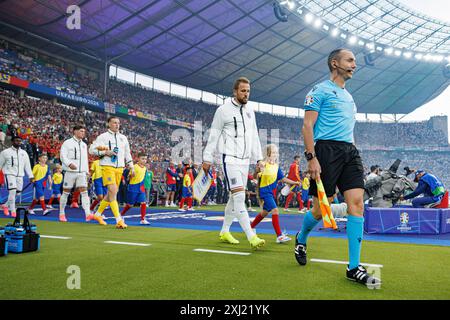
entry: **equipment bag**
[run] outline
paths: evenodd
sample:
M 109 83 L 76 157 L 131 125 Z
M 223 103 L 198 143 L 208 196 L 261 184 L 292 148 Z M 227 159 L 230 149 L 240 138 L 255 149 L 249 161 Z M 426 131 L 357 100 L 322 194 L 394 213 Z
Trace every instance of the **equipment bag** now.
M 36 232 L 36 225 L 30 223 L 28 217 L 28 211 L 23 208 L 19 208 L 15 219 L 13 223 L 9 223 L 5 228 L 5 234 L 8 241 L 8 252 L 21 253 L 35 251 L 39 250 L 40 246 L 40 234 Z M 22 211 L 24 215 L 23 224 L 20 223 L 20 218 Z

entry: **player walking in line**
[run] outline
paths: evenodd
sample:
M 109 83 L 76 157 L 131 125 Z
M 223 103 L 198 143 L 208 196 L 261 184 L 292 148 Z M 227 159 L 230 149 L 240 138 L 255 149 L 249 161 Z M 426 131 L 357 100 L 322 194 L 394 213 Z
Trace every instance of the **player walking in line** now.
M 186 210 L 191 211 L 193 211 L 192 204 L 193 203 L 192 190 L 193 179 L 192 172 L 192 167 L 187 167 L 186 170 L 183 180 L 182 194 L 182 198 L 180 202 L 179 209 L 177 210 L 184 212 L 185 212 L 184 205 L 186 201 L 187 203 L 188 209 Z
M 300 156 L 296 155 L 294 158 L 294 160 L 290 166 L 288 177 L 291 180 L 297 182 L 301 181 L 300 176 Z M 284 211 L 291 211 L 288 209 L 291 201 L 294 195 L 296 195 L 297 201 L 299 205 L 299 210 L 301 210 L 301 192 L 300 188 L 297 184 L 291 191 L 287 197 L 284 209 Z
M 100 160 L 96 159 L 98 160 L 93 161 L 91 165 L 90 170 L 92 181 L 94 185 L 94 191 L 96 195 L 96 198 L 92 203 L 90 207 L 90 212 L 94 211 L 98 204 L 102 201 L 104 197 L 107 193 L 107 188 L 104 184 L 103 186 L 102 172 L 102 168 L 100 164 Z
M 308 171 L 311 175 L 310 193 L 313 197 L 313 208 L 306 213 L 301 230 L 296 236 L 295 247 L 295 258 L 300 265 L 305 265 L 307 261 L 306 251 L 308 235 L 321 219 L 321 215 L 315 179 L 321 179 L 323 183 L 328 200 L 331 204 L 337 186 L 343 194 L 348 207 L 348 214 L 347 231 L 349 254 L 349 263 L 346 273 L 347 279 L 371 286 L 375 286 L 381 283 L 379 279 L 372 277 L 360 263 L 360 254 L 363 235 L 364 211 L 363 199 L 364 189 L 364 171 L 361 158 L 355 146 L 353 133 L 355 122 L 356 106 L 351 95 L 345 88 L 346 81 L 352 78 L 356 67 L 356 60 L 354 54 L 348 49 L 337 49 L 330 53 L 328 59 L 328 65 L 330 72 L 330 79 L 317 84 L 307 95 L 305 101 L 305 114 L 302 131 L 305 145 L 305 156 L 307 160 Z
M 174 165 L 173 161 L 170 161 L 169 166 L 166 171 L 166 175 L 167 195 L 165 203 L 165 207 L 176 207 L 175 203 L 174 202 L 174 198 L 176 190 L 176 180 L 178 176 L 177 171 Z
M 33 174 L 34 178 L 32 181 L 34 184 L 34 198 L 31 204 L 28 208 L 29 214 L 35 214 L 33 209 L 36 204 L 40 202 L 43 212 L 44 216 L 48 214 L 50 210 L 46 208 L 45 202 L 44 191 L 48 182 L 51 185 L 52 181 L 50 169 L 47 163 L 48 158 L 46 153 L 41 153 L 38 157 L 38 162 L 33 168 Z
M 251 225 L 254 229 L 270 212 L 272 215 L 272 221 L 273 227 L 277 236 L 276 243 L 283 243 L 291 240 L 292 239 L 282 232 L 279 223 L 279 214 L 273 191 L 279 181 L 298 186 L 301 181 L 295 181 L 285 177 L 278 163 L 279 154 L 278 147 L 272 143 L 266 146 L 266 156 L 264 160 L 264 166 L 262 171 L 258 165 L 256 171 L 256 175 L 258 175 L 259 187 L 259 198 L 261 201 L 264 209 L 255 218 Z
M 22 192 L 23 186 L 23 178 L 25 173 L 31 181 L 35 178 L 32 171 L 29 157 L 25 150 L 21 149 L 20 147 L 22 140 L 19 136 L 14 136 L 12 139 L 12 146 L 4 150 L 0 153 L 0 170 L 3 172 L 6 186 L 8 191 L 8 196 L 7 203 L 2 205 L 4 214 L 8 216 L 16 217 L 16 195 Z
M 207 174 L 213 162 L 213 155 L 219 145 L 219 152 L 222 156 L 223 166 L 225 174 L 226 182 L 231 193 L 225 209 L 224 221 L 220 235 L 220 240 L 233 244 L 237 244 L 240 242 L 232 236 L 229 230 L 234 218 L 237 218 L 248 239 L 252 248 L 256 249 L 265 245 L 265 240 L 259 238 L 252 230 L 245 202 L 245 188 L 247 183 L 249 166 L 250 162 L 256 163 L 258 161 L 263 159 L 260 141 L 254 111 L 247 104 L 250 93 L 250 81 L 243 77 L 236 80 L 233 87 L 233 98 L 217 109 L 215 113 L 211 127 L 207 145 L 204 151 L 203 158 L 203 169 Z
M 85 136 L 86 132 L 84 125 L 78 124 L 73 127 L 73 137 L 64 141 L 61 147 L 60 156 L 64 172 L 65 171 L 63 183 L 63 193 L 60 199 L 60 209 L 59 220 L 62 222 L 67 222 L 65 214 L 65 209 L 69 195 L 72 189 L 75 188 L 75 192 L 79 192 L 81 197 L 81 203 L 86 217 L 86 221 L 90 221 L 90 201 L 87 189 L 88 185 L 89 172 L 88 153 L 88 149 L 86 143 L 82 140 Z
M 145 219 L 147 206 L 146 199 L 145 186 L 144 184 L 147 171 L 146 165 L 147 161 L 147 156 L 143 153 L 138 153 L 138 163 L 134 165 L 134 169 L 135 175 L 130 180 L 128 186 L 127 199 L 127 203 L 121 213 L 122 218 L 125 214 L 134 204 L 139 203 L 140 207 L 141 219 L 140 224 L 149 225 L 150 223 Z
M 130 170 L 130 176 L 134 177 L 135 173 L 128 140 L 125 135 L 119 133 L 120 123 L 119 117 L 112 116 L 107 119 L 108 131 L 98 136 L 90 147 L 89 152 L 93 155 L 100 156 L 100 164 L 102 167 L 102 174 L 103 184 L 107 186 L 108 190 L 106 197 L 102 200 L 98 209 L 93 218 L 102 225 L 108 224 L 102 219 L 101 215 L 108 205 L 109 205 L 116 219 L 116 228 L 123 229 L 128 228 L 120 214 L 117 199 L 117 195 L 123 171 L 125 166 L 129 166 Z
M 48 202 L 47 207 L 49 209 L 53 209 L 52 204 L 55 198 L 56 197 L 59 203 L 61 195 L 61 190 L 63 178 L 62 171 L 62 166 L 58 163 L 55 168 L 55 171 L 52 177 L 52 183 L 51 187 L 52 191 L 52 194 Z
M 304 213 L 308 210 L 310 210 L 310 206 L 311 202 L 309 199 L 310 178 L 310 173 L 304 173 L 301 185 L 302 185 L 301 198 L 301 202 L 300 213 Z

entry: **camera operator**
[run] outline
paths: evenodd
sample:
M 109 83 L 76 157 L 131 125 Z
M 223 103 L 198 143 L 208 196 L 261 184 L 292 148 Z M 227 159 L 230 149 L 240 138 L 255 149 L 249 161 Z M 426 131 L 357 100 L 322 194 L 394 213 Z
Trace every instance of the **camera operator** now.
M 403 200 L 413 199 L 412 204 L 414 208 L 422 208 L 427 205 L 440 203 L 445 192 L 445 189 L 443 184 L 438 178 L 433 175 L 422 170 L 414 171 L 415 177 L 414 182 L 418 182 L 417 188 L 411 193 L 405 196 L 401 195 L 400 199 Z M 420 195 L 423 194 L 423 197 L 415 198 Z

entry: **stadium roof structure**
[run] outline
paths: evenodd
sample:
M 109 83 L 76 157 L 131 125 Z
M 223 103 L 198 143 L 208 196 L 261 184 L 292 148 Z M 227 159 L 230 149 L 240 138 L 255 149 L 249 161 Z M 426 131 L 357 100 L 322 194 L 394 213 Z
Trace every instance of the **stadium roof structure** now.
M 358 107 L 358 112 L 403 114 L 408 113 L 440 94 L 449 84 L 450 79 L 443 72 L 450 59 L 450 25 L 419 14 L 392 0 L 283 0 L 131 0 L 127 1 L 111 0 L 2 0 L 0 4 L 0 34 L 73 60 L 80 60 L 89 65 L 104 68 L 105 62 L 128 68 L 161 79 L 222 95 L 230 95 L 233 82 L 238 76 L 247 76 L 252 82 L 251 101 L 294 107 L 302 107 L 305 96 L 314 84 L 328 78 L 327 57 L 329 52 L 338 47 L 349 47 L 357 57 L 358 69 L 348 85 Z M 81 29 L 70 31 L 65 23 L 68 17 L 67 8 L 73 4 L 79 5 L 81 12 Z

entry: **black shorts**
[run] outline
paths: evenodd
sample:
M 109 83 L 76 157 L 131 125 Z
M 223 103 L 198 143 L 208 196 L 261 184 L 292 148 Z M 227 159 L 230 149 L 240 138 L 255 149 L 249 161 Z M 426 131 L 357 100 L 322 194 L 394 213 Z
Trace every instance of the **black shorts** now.
M 315 145 L 315 152 L 321 167 L 321 179 L 326 193 L 329 198 L 336 193 L 336 185 L 342 194 L 347 190 L 359 188 L 364 188 L 364 171 L 361 158 L 358 151 L 354 145 L 346 142 L 326 140 L 318 140 Z M 310 194 L 317 197 L 317 187 L 315 181 L 313 180 L 310 185 Z

